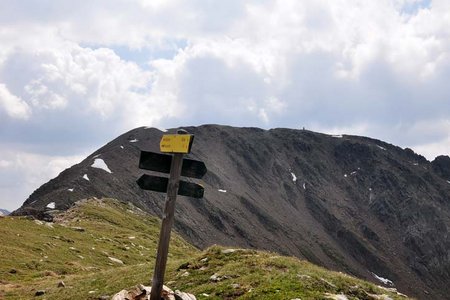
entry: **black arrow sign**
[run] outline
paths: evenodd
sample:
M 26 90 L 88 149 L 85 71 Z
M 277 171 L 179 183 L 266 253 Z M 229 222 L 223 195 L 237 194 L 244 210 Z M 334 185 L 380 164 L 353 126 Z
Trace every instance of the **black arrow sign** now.
M 153 152 L 141 151 L 139 163 L 139 168 L 163 173 L 170 173 L 171 162 L 172 160 L 172 155 L 167 155 Z M 181 172 L 181 176 L 196 178 L 201 178 L 207 173 L 207 169 L 204 163 L 200 161 L 189 159 L 183 159 L 182 169 Z
M 168 178 L 150 175 L 144 174 L 136 181 L 139 187 L 145 190 L 149 190 L 159 192 L 167 192 Z M 201 185 L 184 181 L 180 181 L 178 192 L 178 195 L 190 197 L 195 198 L 202 198 L 204 194 L 204 189 Z

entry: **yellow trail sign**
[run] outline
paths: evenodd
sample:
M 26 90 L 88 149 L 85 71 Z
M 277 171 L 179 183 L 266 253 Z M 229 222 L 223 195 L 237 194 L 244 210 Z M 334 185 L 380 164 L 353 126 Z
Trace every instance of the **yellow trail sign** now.
M 160 143 L 160 151 L 166 153 L 190 153 L 191 148 L 194 137 L 194 135 L 186 134 L 171 134 L 169 135 L 163 135 L 163 136 Z

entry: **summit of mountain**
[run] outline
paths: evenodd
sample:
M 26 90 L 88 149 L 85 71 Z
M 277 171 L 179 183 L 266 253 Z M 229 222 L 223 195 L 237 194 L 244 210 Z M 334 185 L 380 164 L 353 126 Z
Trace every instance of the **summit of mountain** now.
M 208 172 L 200 182 L 205 188 L 204 199 L 178 197 L 174 228 L 188 241 L 201 248 L 215 244 L 268 250 L 307 259 L 314 263 L 376 282 L 394 285 L 402 292 L 420 299 L 447 299 L 450 292 L 450 235 L 450 157 L 441 155 L 431 162 L 409 149 L 405 149 L 371 138 L 346 135 L 328 135 L 305 130 L 281 128 L 267 130 L 214 125 L 205 125 L 196 127 L 182 127 L 195 136 L 192 152 L 188 157 L 206 162 Z M 93 197 L 110 197 L 130 202 L 153 215 L 161 216 L 165 195 L 141 190 L 135 182 L 145 171 L 138 169 L 140 150 L 159 152 L 159 142 L 164 132 L 154 128 L 141 127 L 123 134 L 37 189 L 14 214 L 32 214 L 44 218 L 51 218 L 51 210 L 67 210 L 78 200 Z

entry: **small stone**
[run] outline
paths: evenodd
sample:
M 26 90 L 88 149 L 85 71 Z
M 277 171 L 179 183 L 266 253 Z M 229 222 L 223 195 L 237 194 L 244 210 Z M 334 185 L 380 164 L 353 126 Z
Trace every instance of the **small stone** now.
M 220 276 L 216 273 L 214 274 L 210 277 L 211 282 L 212 281 L 217 282 L 221 280 L 223 278 L 219 277 Z
M 227 249 L 220 251 L 224 254 L 228 254 L 236 252 L 236 249 Z
M 196 297 L 194 295 L 176 290 L 174 294 L 176 300 L 196 300 Z
M 199 261 L 204 263 L 208 261 L 208 258 L 206 257 L 202 259 Z
M 234 283 L 236 284 L 231 284 L 231 287 L 235 289 L 236 289 L 240 288 L 240 284 Z
M 45 290 L 38 290 L 37 292 L 36 290 L 35 296 L 41 296 L 45 294 Z
M 13 268 L 14 269 L 12 269 L 8 272 L 11 274 L 16 274 L 17 272 L 17 270 Z
M 58 282 L 57 287 L 60 288 L 64 288 L 66 286 L 64 282 L 63 281 L 59 281 L 61 282 Z
M 182 274 L 181 275 L 182 277 L 186 277 L 190 275 L 190 273 L 186 271 L 187 272 L 185 272 Z
M 311 277 L 311 276 L 304 274 L 297 274 L 297 277 L 301 279 L 310 279 Z
M 72 229 L 79 232 L 85 232 L 85 229 L 81 227 L 71 227 L 71 229 Z
M 119 259 L 113 257 L 109 257 L 107 258 L 114 262 L 120 264 L 124 264 L 124 262 Z

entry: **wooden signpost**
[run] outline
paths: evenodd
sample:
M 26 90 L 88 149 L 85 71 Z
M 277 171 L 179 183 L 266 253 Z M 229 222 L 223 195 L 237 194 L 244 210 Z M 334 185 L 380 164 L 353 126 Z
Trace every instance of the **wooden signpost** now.
M 169 178 L 150 175 L 142 175 L 137 182 L 142 189 L 160 192 L 167 192 L 165 204 L 154 272 L 152 282 L 152 286 L 150 300 L 160 300 L 167 260 L 171 230 L 174 222 L 175 203 L 177 194 L 190 197 L 202 198 L 204 191 L 203 187 L 197 184 L 183 181 L 180 181 L 180 176 L 199 178 L 203 177 L 207 171 L 205 164 L 199 161 L 187 159 L 183 159 L 183 154 L 189 153 L 191 149 L 194 137 L 183 130 L 178 130 L 178 134 L 164 135 L 160 143 L 160 152 L 173 153 L 173 156 L 143 151 L 142 150 L 140 155 L 139 168 L 164 173 L 170 173 Z

